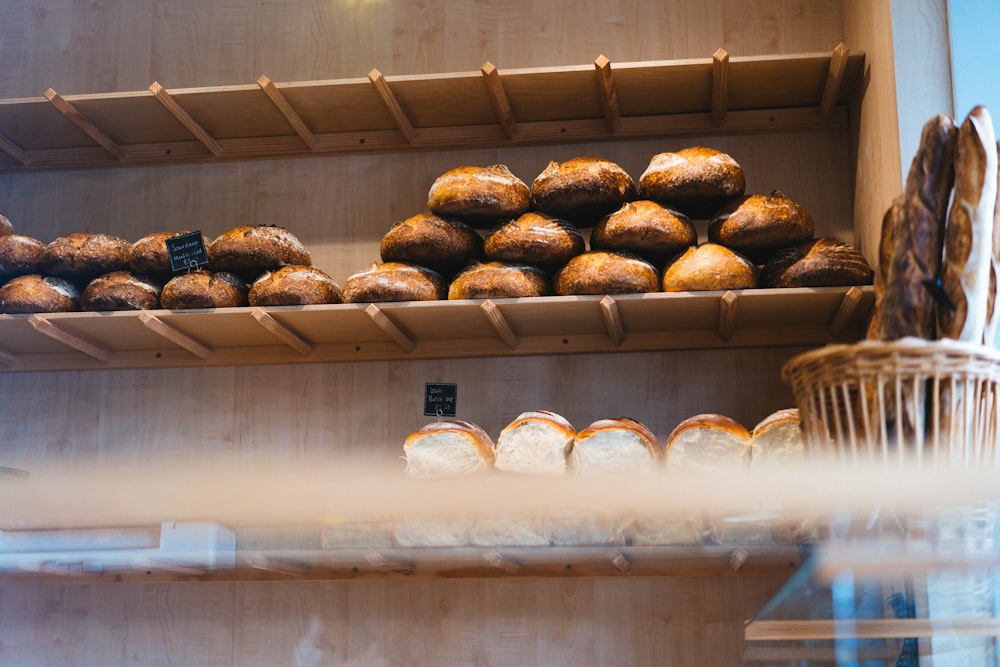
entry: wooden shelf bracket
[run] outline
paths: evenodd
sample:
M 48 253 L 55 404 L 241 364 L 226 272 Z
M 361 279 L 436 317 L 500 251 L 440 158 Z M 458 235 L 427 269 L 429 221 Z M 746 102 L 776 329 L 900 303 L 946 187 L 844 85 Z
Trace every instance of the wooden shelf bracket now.
M 625 573 L 632 569 L 632 562 L 623 554 L 617 550 L 612 550 L 608 552 L 607 557 L 614 567 L 620 572 Z
M 155 81 L 149 88 L 154 97 L 206 147 L 215 157 L 223 154 L 223 148 L 202 126 L 183 109 L 164 87 Z
M 311 149 L 315 149 L 319 141 L 301 117 L 267 76 L 261 75 L 257 81 L 258 85 L 285 118 L 305 144 Z
M 517 348 L 520 342 L 506 318 L 505 318 L 497 305 L 491 300 L 487 299 L 480 306 L 490 323 L 504 343 L 512 350 Z
M 518 126 L 511 106 L 503 86 L 500 75 L 497 69 L 491 62 L 487 61 L 481 68 L 485 85 L 489 96 L 505 134 L 510 139 L 514 139 L 518 134 Z
M 720 298 L 719 331 L 719 335 L 722 340 L 728 342 L 731 338 L 735 330 L 736 324 L 736 305 L 739 297 L 732 291 L 726 291 Z
M 378 327 L 386 334 L 402 349 L 406 352 L 412 352 L 416 346 L 415 342 L 392 321 L 384 311 L 374 304 L 370 304 L 365 311 Z
M 834 50 L 831 56 L 830 65 L 823 92 L 820 107 L 820 114 L 824 119 L 829 117 L 839 95 L 842 85 L 845 72 L 850 54 L 850 50 L 844 43 L 840 43 Z
M 15 368 L 17 365 L 17 357 L 5 351 L 0 350 L 0 365 L 9 368 Z
M 605 295 L 599 303 L 606 326 L 608 334 L 615 346 L 621 346 L 624 341 L 626 336 L 620 313 L 619 305 L 610 295 Z
M 34 329 L 47 336 L 69 347 L 85 354 L 106 364 L 110 364 L 114 357 L 113 353 L 109 350 L 64 330 L 55 325 L 51 320 L 43 316 L 36 314 L 29 317 L 29 322 Z
M 31 162 L 23 149 L 12 141 L 0 134 L 0 150 L 6 153 L 23 166 L 28 166 Z
M 482 554 L 485 561 L 494 567 L 512 575 L 519 573 L 523 566 L 516 559 L 504 556 L 496 550 L 489 550 Z
M 720 127 L 724 122 L 728 109 L 728 92 L 729 54 L 724 49 L 720 48 L 713 54 L 712 73 L 712 103 L 711 116 L 713 125 Z
M 863 295 L 862 290 L 855 286 L 849 289 L 844 295 L 830 325 L 829 329 L 831 337 L 838 338 L 843 332 L 848 323 L 854 318 L 860 305 Z
M 126 157 L 125 153 L 118 144 L 103 131 L 88 119 L 72 105 L 51 88 L 45 92 L 45 96 L 54 107 L 68 119 L 95 141 L 111 155 L 116 159 L 120 161 Z
M 209 360 L 214 352 L 208 347 L 166 323 L 156 316 L 144 311 L 139 316 L 140 322 L 152 331 L 204 360 Z
M 413 144 L 415 140 L 415 129 L 393 93 L 383 74 L 378 69 L 374 68 L 369 72 L 368 77 L 373 85 L 393 118 L 398 130 L 402 133 L 408 144 Z
M 296 333 L 281 323 L 260 307 L 252 309 L 252 315 L 259 324 L 278 338 L 301 354 L 307 356 L 314 351 L 314 346 Z
M 594 64 L 601 95 L 601 101 L 608 127 L 612 133 L 617 133 L 621 130 L 622 124 L 615 85 L 610 60 L 602 54 L 596 59 Z

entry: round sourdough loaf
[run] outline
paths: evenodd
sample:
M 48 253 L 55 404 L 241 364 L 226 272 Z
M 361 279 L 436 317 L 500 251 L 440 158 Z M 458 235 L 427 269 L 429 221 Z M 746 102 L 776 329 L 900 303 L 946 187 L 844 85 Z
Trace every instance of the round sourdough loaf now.
M 481 258 L 483 251 L 483 238 L 470 226 L 457 220 L 448 220 L 432 213 L 420 213 L 394 224 L 383 237 L 380 246 L 380 255 L 383 262 L 403 262 L 421 265 L 432 269 L 445 276 L 450 277 L 467 266 L 470 262 Z
M 173 274 L 166 244 L 167 240 L 174 237 L 188 234 L 192 232 L 185 230 L 173 232 L 167 231 L 154 232 L 146 235 L 132 243 L 129 265 L 131 271 L 135 274 L 141 276 L 146 276 L 166 282 Z M 202 235 L 207 252 L 211 241 Z
M 374 263 L 367 269 L 349 276 L 345 282 L 342 292 L 344 302 L 352 303 L 392 302 L 442 300 L 447 299 L 447 286 L 441 275 L 430 269 L 417 265 L 399 262 L 387 262 L 380 264 Z
M 874 273 L 864 256 L 854 246 L 832 238 L 821 238 L 808 241 L 777 251 L 763 266 L 760 276 L 761 287 L 814 287 L 860 285 L 871 284 Z
M 171 279 L 164 287 L 161 293 L 161 306 L 166 309 L 188 309 L 248 306 L 248 286 L 238 275 L 227 272 L 194 271 L 190 273 L 180 274 Z
M 676 152 L 665 152 L 654 155 L 639 180 L 638 196 L 663 203 L 682 212 L 691 218 L 702 219 L 707 218 L 729 201 L 744 194 L 745 186 L 745 175 L 737 161 L 727 154 L 712 148 L 697 146 L 682 149 Z
M 504 165 L 484 166 L 460 166 L 449 170 L 436 178 L 429 190 L 427 206 L 430 211 L 441 216 L 458 218 L 477 228 L 491 228 L 497 221 L 517 217 L 530 208 L 530 188 Z
M 455 277 L 449 286 L 448 298 L 452 300 L 469 299 L 511 298 L 544 296 L 550 294 L 550 280 L 547 274 L 539 268 L 531 265 L 502 262 L 477 262 L 470 266 Z
M 577 433 L 568 458 L 571 469 L 578 474 L 622 473 L 627 472 L 644 472 L 653 470 L 661 456 L 660 448 L 655 436 L 644 424 L 631 418 L 620 417 L 598 420 Z
M 695 247 L 691 247 L 668 263 L 664 270 L 662 280 L 662 288 L 664 292 L 748 289 L 756 287 L 758 282 L 758 269 L 754 264 L 737 252 L 715 243 L 705 243 Z
M 116 271 L 98 277 L 88 283 L 81 296 L 81 309 L 85 311 L 150 310 L 160 308 L 161 285 L 146 278 L 138 277 L 127 271 Z
M 544 213 L 531 211 L 495 228 L 486 236 L 484 244 L 484 255 L 488 260 L 530 264 L 546 268 L 553 268 L 561 266 L 575 256 L 585 251 L 586 245 L 584 238 L 576 226 L 560 218 Z
M 556 413 L 542 410 L 524 412 L 502 429 L 496 443 L 494 467 L 499 470 L 515 473 L 535 475 L 561 475 L 566 473 L 568 456 L 573 446 L 576 435 L 576 431 L 568 420 Z
M 7 217 L 0 213 L 0 236 L 10 235 L 14 233 L 13 226 L 11 222 Z
M 429 423 L 406 437 L 403 448 L 406 461 L 406 475 L 418 477 L 429 477 L 468 474 L 491 469 L 494 459 L 494 443 L 486 432 L 476 424 L 459 419 L 445 419 Z
M 310 254 L 296 236 L 285 228 L 271 225 L 252 225 L 232 228 L 213 240 L 209 247 L 210 270 L 234 273 L 248 280 L 253 280 L 264 271 L 287 265 L 312 265 Z
M 248 295 L 248 301 L 250 306 L 277 306 L 331 304 L 341 303 L 343 299 L 340 287 L 329 275 L 319 269 L 309 266 L 284 266 L 271 271 L 267 271 L 251 284 Z
M 30 274 L 16 277 L 8 281 L 0 287 L 0 312 L 10 314 L 20 314 L 77 311 L 80 306 L 80 294 L 78 289 L 72 282 L 58 277 Z
M 708 229 L 708 240 L 736 250 L 758 263 L 763 263 L 775 250 L 812 239 L 814 235 L 814 221 L 804 207 L 788 198 L 778 190 L 766 195 L 756 194 L 742 197 L 723 207 L 710 223 Z
M 131 253 L 131 243 L 118 237 L 103 234 L 83 232 L 74 232 L 56 238 L 46 246 L 43 260 L 44 268 L 42 273 L 60 277 L 83 284 L 98 276 L 114 271 L 127 270 Z
M 576 157 L 561 163 L 553 161 L 536 177 L 531 186 L 531 199 L 534 209 L 568 220 L 580 227 L 591 226 L 602 217 L 636 197 L 636 189 L 632 177 L 615 162 L 599 157 Z
M 660 276 L 655 266 L 640 257 L 626 253 L 596 250 L 584 253 L 573 258 L 556 274 L 554 281 L 554 290 L 557 295 L 622 294 L 655 292 L 659 291 Z
M 28 236 L 17 234 L 0 235 L 0 284 L 16 276 L 41 273 L 44 264 L 46 244 L 38 239 Z
M 650 200 L 638 200 L 625 203 L 621 208 L 600 220 L 591 231 L 589 247 L 593 250 L 618 250 L 631 252 L 659 265 L 683 250 L 697 243 L 697 230 L 686 216 Z

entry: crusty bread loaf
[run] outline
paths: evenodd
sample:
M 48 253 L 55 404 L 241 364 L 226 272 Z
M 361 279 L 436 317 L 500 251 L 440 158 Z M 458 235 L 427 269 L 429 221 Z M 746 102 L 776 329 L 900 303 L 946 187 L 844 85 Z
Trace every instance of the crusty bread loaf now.
M 956 151 L 955 187 L 946 225 L 944 251 L 941 274 L 942 286 L 956 308 L 938 308 L 939 333 L 941 337 L 979 344 L 983 342 L 987 326 L 990 267 L 992 263 L 994 211 L 997 197 L 997 172 L 998 168 L 997 141 L 989 112 L 984 106 L 978 106 L 971 111 L 959 129 Z
M 483 251 L 483 238 L 470 226 L 457 220 L 449 220 L 430 213 L 420 213 L 394 224 L 383 237 L 380 246 L 380 255 L 383 262 L 403 262 L 429 267 L 448 279 L 464 268 L 472 261 L 481 259 Z
M 151 310 L 160 308 L 161 285 L 149 279 L 137 276 L 127 271 L 116 271 L 98 277 L 88 283 L 81 296 L 81 310 L 88 311 Z
M 502 429 L 497 440 L 495 450 L 495 467 L 499 470 L 515 473 L 538 475 L 561 475 L 567 471 L 567 457 L 573 446 L 576 432 L 570 422 L 560 415 L 549 411 L 539 410 L 524 412 Z
M 561 163 L 553 161 L 534 179 L 531 188 L 531 199 L 534 209 L 565 219 L 578 226 L 583 227 L 592 225 L 605 215 L 615 210 L 626 202 L 636 198 L 636 189 L 632 177 L 615 162 L 599 157 L 576 157 Z
M 715 243 L 704 243 L 698 246 L 689 248 L 666 265 L 663 273 L 661 287 L 664 292 L 746 289 L 755 288 L 758 283 L 758 268 L 740 253 Z
M 95 277 L 114 271 L 127 270 L 131 252 L 131 243 L 118 237 L 102 234 L 83 232 L 74 232 L 56 238 L 47 245 L 44 256 L 44 274 L 62 277 L 80 284 L 84 284 Z
M 367 269 L 353 274 L 347 278 L 343 287 L 342 296 L 345 303 L 360 303 L 443 300 L 447 298 L 447 286 L 441 275 L 430 269 L 417 265 L 399 262 L 387 262 L 380 264 L 374 263 Z
M 621 294 L 659 292 L 659 274 L 655 266 L 638 256 L 627 253 L 596 250 L 586 252 L 571 259 L 554 277 L 554 290 L 557 295 L 565 296 L 570 295 Z
M 661 455 L 660 448 L 655 436 L 644 424 L 631 418 L 620 417 L 597 420 L 576 434 L 568 459 L 571 470 L 578 474 L 589 474 L 635 472 L 646 472 L 654 469 Z
M 11 222 L 7 217 L 0 213 L 0 236 L 10 235 L 14 233 L 13 226 Z
M 135 274 L 141 276 L 147 276 L 165 282 L 173 276 L 173 272 L 166 243 L 167 240 L 175 237 L 192 233 L 189 229 L 180 231 L 161 231 L 148 234 L 139 239 L 132 244 L 129 265 L 131 271 Z M 211 241 L 202 235 L 207 255 Z
M 428 194 L 427 209 L 440 216 L 458 218 L 477 228 L 490 228 L 499 221 L 518 217 L 530 208 L 530 188 L 504 165 L 492 165 L 487 167 L 461 166 L 448 170 L 433 181 Z
M 1000 287 L 1000 167 L 998 167 L 997 197 L 994 210 L 992 254 L 988 301 L 987 326 L 983 342 L 987 345 L 997 345 L 996 337 L 997 329 L 1000 324 Z M 998 156 L 1000 156 L 1000 139 L 997 143 Z
M 15 276 L 40 273 L 43 267 L 46 244 L 38 239 L 29 236 L 13 234 L 0 235 L 0 285 Z
M 516 264 L 504 262 L 476 262 L 457 275 L 449 286 L 448 299 L 485 299 L 531 297 L 548 295 L 551 291 L 550 280 L 547 273 L 537 267 L 525 264 Z
M 416 477 L 431 477 L 474 473 L 491 469 L 494 458 L 494 443 L 487 433 L 479 426 L 471 422 L 455 419 L 445 419 L 429 423 L 408 435 L 403 446 L 406 463 L 406 474 Z
M 864 256 L 853 246 L 833 238 L 821 238 L 808 241 L 777 251 L 761 269 L 759 281 L 761 287 L 773 288 L 866 285 L 872 283 L 873 271 Z
M 164 286 L 160 296 L 161 306 L 165 309 L 190 309 L 248 306 L 248 285 L 238 276 L 228 272 L 212 272 L 203 270 L 177 275 Z
M 263 271 L 287 265 L 312 265 L 311 256 L 299 239 L 290 231 L 282 227 L 271 225 L 247 225 L 231 228 L 212 241 L 208 249 L 210 260 L 209 268 L 213 271 L 234 273 L 249 281 L 256 279 Z
M 751 466 L 756 467 L 772 463 L 796 462 L 803 459 L 805 455 L 805 444 L 799 412 L 797 408 L 786 408 L 775 411 L 760 421 L 751 432 Z
M 79 311 L 80 292 L 72 282 L 61 278 L 36 274 L 29 274 L 16 277 L 8 281 L 0 287 L 0 313 L 17 314 L 58 312 Z
M 250 285 L 248 296 L 249 306 L 275 306 L 333 304 L 342 302 L 342 293 L 338 284 L 327 274 L 321 270 L 310 266 L 285 266 L 264 273 Z
M 591 231 L 589 247 L 593 250 L 620 250 L 634 253 L 657 265 L 661 265 L 676 254 L 697 243 L 697 230 L 685 215 L 667 208 L 651 200 L 638 200 L 625 203 L 622 207 L 600 220 Z
M 709 217 L 730 200 L 743 195 L 745 190 L 745 175 L 737 161 L 727 154 L 712 148 L 696 146 L 682 149 L 676 152 L 665 152 L 654 155 L 646 169 L 639 179 L 639 197 L 658 201 L 678 210 L 692 218 L 701 219 Z
M 531 211 L 496 227 L 487 234 L 484 243 L 484 255 L 488 260 L 530 264 L 546 268 L 554 268 L 562 265 L 585 250 L 586 243 L 581 233 L 573 224 L 549 214 Z
M 747 466 L 750 460 L 751 448 L 751 435 L 747 428 L 729 417 L 720 414 L 704 413 L 687 418 L 675 427 L 666 440 L 664 454 L 667 471 L 710 469 Z
M 740 197 L 722 207 L 711 221 L 708 228 L 708 240 L 736 250 L 756 263 L 762 263 L 776 250 L 814 238 L 814 221 L 803 206 L 791 200 L 778 190 L 766 195 L 757 194 Z
M 893 202 L 883 217 L 879 247 L 879 260 L 874 279 L 876 299 L 868 334 L 869 339 L 892 340 L 910 336 L 931 340 L 936 338 L 936 303 L 932 294 L 925 286 L 924 281 L 936 279 L 940 271 L 948 204 L 954 181 L 955 166 L 954 161 L 958 129 L 949 115 L 939 114 L 925 123 L 922 129 L 919 148 L 910 165 L 903 193 Z

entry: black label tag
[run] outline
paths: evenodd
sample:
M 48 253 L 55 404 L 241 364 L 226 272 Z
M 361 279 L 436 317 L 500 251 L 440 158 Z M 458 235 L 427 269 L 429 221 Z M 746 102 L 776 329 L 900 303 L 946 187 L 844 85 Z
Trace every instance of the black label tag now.
M 177 272 L 183 270 L 196 270 L 201 266 L 208 264 L 209 260 L 202 233 L 197 231 L 170 238 L 165 241 L 170 261 L 172 271 Z
M 457 384 L 451 383 L 425 383 L 424 416 L 456 417 L 457 389 Z

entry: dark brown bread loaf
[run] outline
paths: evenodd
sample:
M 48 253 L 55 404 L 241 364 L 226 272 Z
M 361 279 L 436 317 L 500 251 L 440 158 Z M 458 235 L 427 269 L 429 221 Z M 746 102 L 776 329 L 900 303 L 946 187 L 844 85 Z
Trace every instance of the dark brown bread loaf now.
M 79 310 L 80 293 L 76 286 L 68 280 L 56 277 L 30 274 L 15 277 L 0 287 L 0 313 L 17 314 L 59 312 L 75 311 Z
M 448 220 L 432 213 L 420 213 L 394 224 L 383 237 L 380 247 L 380 255 L 383 262 L 401 262 L 417 264 L 431 268 L 446 277 L 450 277 L 467 266 L 470 262 L 481 258 L 483 251 L 483 239 L 471 226 L 456 220 Z
M 605 215 L 615 210 L 626 202 L 636 198 L 636 189 L 632 177 L 617 164 L 604 158 L 587 156 L 573 158 L 561 163 L 553 161 L 536 177 L 531 186 L 531 200 L 535 209 L 569 221 L 578 226 L 583 227 L 592 225 Z
M 501 262 L 485 262 L 473 264 L 456 276 L 449 286 L 448 298 L 452 300 L 463 299 L 484 299 L 544 296 L 550 293 L 550 280 L 545 272 L 534 266 Z
M 131 253 L 131 243 L 123 239 L 109 235 L 83 232 L 73 232 L 57 238 L 47 245 L 44 256 L 42 273 L 60 277 L 83 284 L 100 275 L 114 271 L 127 270 Z
M 0 285 L 15 276 L 40 273 L 44 265 L 44 260 L 46 244 L 35 238 L 18 234 L 0 235 Z
M 0 236 L 3 236 L 13 234 L 13 226 L 9 219 L 1 213 L 0 216 Z
M 894 201 L 883 217 L 879 250 L 879 260 L 874 279 L 876 304 L 868 333 L 869 339 L 894 340 L 909 336 L 932 340 L 936 338 L 936 303 L 923 281 L 936 279 L 940 270 L 948 203 L 954 181 L 954 160 L 958 131 L 950 116 L 942 114 L 929 120 L 922 129 L 920 145 L 908 172 L 904 193 Z
M 343 298 L 345 303 L 358 303 L 443 300 L 447 298 L 447 285 L 441 275 L 430 269 L 421 266 L 399 262 L 388 262 L 380 264 L 373 264 L 367 269 L 351 275 L 345 282 L 343 289 Z
M 662 290 L 666 292 L 747 289 L 756 287 L 758 283 L 758 269 L 753 263 L 736 251 L 714 243 L 706 243 L 690 248 L 673 260 L 665 267 L 662 279 Z
M 188 309 L 248 306 L 248 286 L 238 275 L 226 272 L 195 271 L 190 273 L 177 275 L 166 284 L 161 293 L 161 306 L 166 309 Z
M 639 180 L 638 194 L 640 198 L 655 200 L 680 211 L 691 218 L 702 219 L 710 217 L 722 206 L 736 197 L 743 196 L 745 189 L 745 175 L 737 161 L 727 154 L 712 148 L 697 146 L 674 151 L 655 154 Z
M 621 250 L 631 252 L 659 265 L 688 247 L 695 245 L 697 241 L 697 230 L 686 216 L 649 200 L 638 200 L 625 203 L 621 208 L 605 217 L 597 223 L 591 232 L 590 243 L 591 250 Z
M 440 216 L 458 218 L 477 228 L 492 228 L 498 221 L 518 217 L 530 208 L 530 188 L 504 165 L 492 165 L 486 167 L 462 166 L 449 170 L 434 180 L 428 194 L 428 210 Z
M 266 225 L 240 226 L 227 231 L 211 242 L 209 247 L 210 267 L 212 271 L 217 271 L 234 273 L 249 281 L 257 278 L 263 271 L 287 265 L 312 265 L 310 254 L 296 236 L 286 229 L 278 226 Z
M 115 271 L 96 278 L 89 283 L 83 291 L 81 298 L 81 310 L 88 311 L 150 310 L 160 308 L 161 285 L 146 278 L 138 277 L 127 271 Z
M 530 264 L 546 268 L 555 268 L 563 265 L 572 258 L 585 250 L 586 243 L 580 231 L 571 223 L 551 215 L 539 212 L 527 212 L 517 218 L 497 227 L 486 236 L 484 244 L 484 255 L 488 260 Z
M 736 250 L 757 263 L 763 263 L 774 251 L 814 238 L 814 222 L 806 209 L 779 191 L 774 191 L 766 195 L 750 195 L 739 198 L 724 206 L 712 220 L 708 229 L 708 240 Z
M 250 287 L 248 297 L 249 306 L 260 306 L 312 305 L 341 303 L 343 299 L 340 287 L 328 274 L 314 267 L 306 266 L 286 266 L 263 273 Z
M 172 277 L 173 273 L 166 244 L 167 240 L 174 237 L 191 233 L 187 230 L 173 232 L 167 231 L 155 232 L 144 236 L 132 244 L 129 266 L 133 273 L 140 276 L 147 276 L 165 282 Z M 202 235 L 207 252 L 211 242 Z
M 981 344 L 986 332 L 990 268 L 993 254 L 993 231 L 998 169 L 997 143 L 990 115 L 985 107 L 979 106 L 971 111 L 959 129 L 955 162 L 955 185 L 945 230 L 944 255 L 941 270 L 942 286 L 956 308 L 938 308 L 938 325 L 940 337 Z
M 1000 321 L 1000 304 L 996 303 L 1000 295 L 998 288 L 998 282 L 1000 282 L 1000 167 L 998 167 L 997 199 L 995 203 L 994 214 L 992 256 L 988 300 L 987 329 L 983 342 L 987 345 L 994 344 L 998 325 Z M 997 143 L 998 156 L 1000 154 L 1000 139 Z
M 873 271 L 864 256 L 853 246 L 832 238 L 819 238 L 778 251 L 763 267 L 760 274 L 760 286 L 769 288 L 845 286 L 850 285 L 866 285 L 872 283 Z
M 621 252 L 599 251 L 589 251 L 572 258 L 557 274 L 554 280 L 554 290 L 557 295 L 620 294 L 654 292 L 659 291 L 659 273 L 653 265 L 640 257 Z

